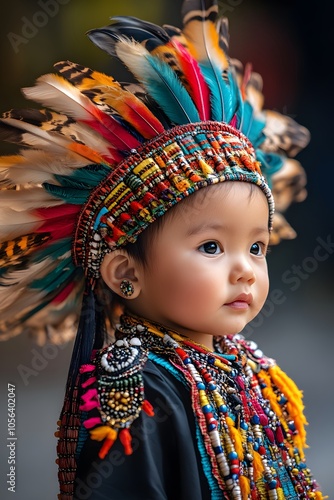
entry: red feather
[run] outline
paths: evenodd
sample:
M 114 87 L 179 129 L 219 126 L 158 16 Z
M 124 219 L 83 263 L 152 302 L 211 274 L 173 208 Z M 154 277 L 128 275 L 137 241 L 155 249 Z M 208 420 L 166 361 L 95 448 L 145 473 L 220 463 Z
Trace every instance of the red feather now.
M 208 87 L 202 74 L 198 63 L 196 60 L 175 37 L 171 38 L 172 43 L 176 50 L 174 54 L 178 57 L 178 61 L 189 85 L 188 91 L 192 98 L 198 110 L 200 118 L 205 121 L 210 119 L 210 93 Z
M 121 151 L 124 150 L 130 151 L 131 149 L 135 149 L 140 146 L 140 142 L 119 123 L 116 119 L 100 110 L 96 106 L 92 104 L 90 109 L 87 110 L 98 120 L 78 120 L 86 124 L 101 134 L 106 139 L 110 142 L 113 147 Z M 111 153 L 113 153 L 112 149 Z
M 75 286 L 74 280 L 73 282 L 72 280 L 66 287 L 62 289 L 60 293 L 50 302 L 54 304 L 59 304 L 65 301 L 70 294 L 73 290 Z
M 39 216 L 44 221 L 40 227 L 35 231 L 39 233 L 50 233 L 53 240 L 73 236 L 74 226 L 81 208 L 80 205 L 67 204 L 59 206 L 38 209 L 33 211 L 34 214 Z

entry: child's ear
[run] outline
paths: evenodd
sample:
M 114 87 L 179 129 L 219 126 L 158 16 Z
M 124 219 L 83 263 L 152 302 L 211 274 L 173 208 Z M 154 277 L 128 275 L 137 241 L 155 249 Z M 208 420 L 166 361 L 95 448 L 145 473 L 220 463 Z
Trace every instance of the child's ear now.
M 139 296 L 141 289 L 139 276 L 140 276 L 138 264 L 124 250 L 120 249 L 106 254 L 100 268 L 101 275 L 104 281 L 113 292 L 124 298 L 131 299 L 137 298 Z M 125 282 L 126 288 L 130 289 L 130 293 L 125 294 L 122 290 Z

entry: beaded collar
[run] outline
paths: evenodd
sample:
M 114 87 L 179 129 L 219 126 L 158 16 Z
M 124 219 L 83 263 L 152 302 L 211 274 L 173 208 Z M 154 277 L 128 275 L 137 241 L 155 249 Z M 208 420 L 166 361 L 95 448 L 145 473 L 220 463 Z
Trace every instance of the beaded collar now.
M 81 411 L 92 411 L 84 424 L 93 439 L 103 441 L 99 456 L 104 459 L 117 437 L 122 441 L 126 455 L 131 453 L 131 424 L 139 415 L 142 410 L 152 417 L 155 410 L 145 398 L 142 371 L 150 352 L 168 362 L 170 366 L 182 373 L 189 387 L 194 413 L 203 436 L 210 436 L 204 440 L 206 451 L 211 460 L 212 472 L 227 499 L 266 498 L 273 500 L 285 498 L 323 498 L 305 462 L 303 450 L 305 446 L 305 418 L 302 412 L 301 394 L 291 380 L 283 373 L 272 359 L 265 357 L 254 342 L 248 341 L 241 335 L 221 337 L 215 341 L 215 352 L 210 350 L 158 324 L 149 323 L 143 319 L 124 315 L 116 332 L 116 341 L 97 353 L 92 364 L 81 367 L 83 393 Z

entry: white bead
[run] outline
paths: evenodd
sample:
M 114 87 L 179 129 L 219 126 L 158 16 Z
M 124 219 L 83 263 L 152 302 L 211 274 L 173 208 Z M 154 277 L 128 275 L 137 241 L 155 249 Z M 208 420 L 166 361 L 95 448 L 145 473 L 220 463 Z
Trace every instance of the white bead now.
M 132 338 L 130 341 L 130 345 L 137 346 L 141 346 L 141 341 L 136 337 Z

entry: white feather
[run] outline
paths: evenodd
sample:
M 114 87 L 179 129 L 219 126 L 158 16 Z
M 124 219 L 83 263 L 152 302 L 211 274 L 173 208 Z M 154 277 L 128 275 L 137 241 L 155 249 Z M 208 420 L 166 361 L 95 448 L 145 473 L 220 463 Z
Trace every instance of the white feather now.
M 25 313 L 29 311 L 42 301 L 45 296 L 45 292 L 28 290 L 25 290 L 25 293 L 18 298 L 16 300 L 10 307 L 1 312 L 1 322 L 10 322 L 12 323 L 20 317 L 22 317 Z
M 52 74 L 47 74 L 38 78 L 34 87 L 24 88 L 22 91 L 25 97 L 55 110 L 76 118 L 76 119 L 87 120 L 92 119 L 90 110 L 94 107 L 89 98 L 84 95 L 73 85 L 64 78 L 58 75 Z
M 32 187 L 34 188 L 26 189 L 12 190 L 12 189 L 0 191 L 0 208 L 7 207 L 19 212 L 34 209 L 34 208 L 58 206 L 59 205 L 64 204 L 64 201 L 56 198 L 47 192 L 41 187 Z
M 53 146 L 57 148 L 67 148 L 70 141 L 57 133 L 51 132 L 46 131 L 41 128 L 31 124 L 23 121 L 11 118 L 0 118 L 0 121 L 5 124 L 24 131 L 28 133 L 26 139 L 24 132 L 22 137 L 25 143 L 34 146 L 43 146 L 41 147 Z
M 0 157 L 0 181 L 6 185 L 26 184 L 41 184 L 44 182 L 55 182 L 54 175 L 70 175 L 75 169 L 82 168 L 90 164 L 90 161 L 71 151 L 61 154 L 51 154 L 42 150 L 30 150 L 26 149 L 21 151 L 21 155 L 12 156 L 7 159 L 4 157 Z
M 4 208 L 0 210 L 0 241 L 7 241 L 22 235 L 28 234 L 35 231 L 38 227 L 42 225 L 43 221 L 39 217 L 32 214 L 24 211 L 18 212 L 9 208 Z
M 5 273 L 0 279 L 0 313 L 2 314 L 6 308 L 11 307 L 13 303 L 17 301 L 20 295 L 27 292 L 27 286 L 35 279 L 41 278 L 51 271 L 50 267 L 50 263 L 53 263 L 53 268 L 56 268 L 57 263 L 51 259 L 45 259 L 44 261 L 31 264 L 28 269 L 18 270 Z
M 152 68 L 146 58 L 150 54 L 145 47 L 138 43 L 121 37 L 119 41 L 115 46 L 116 53 L 118 58 L 123 62 L 139 81 L 145 81 L 145 76 L 146 76 L 152 73 Z

